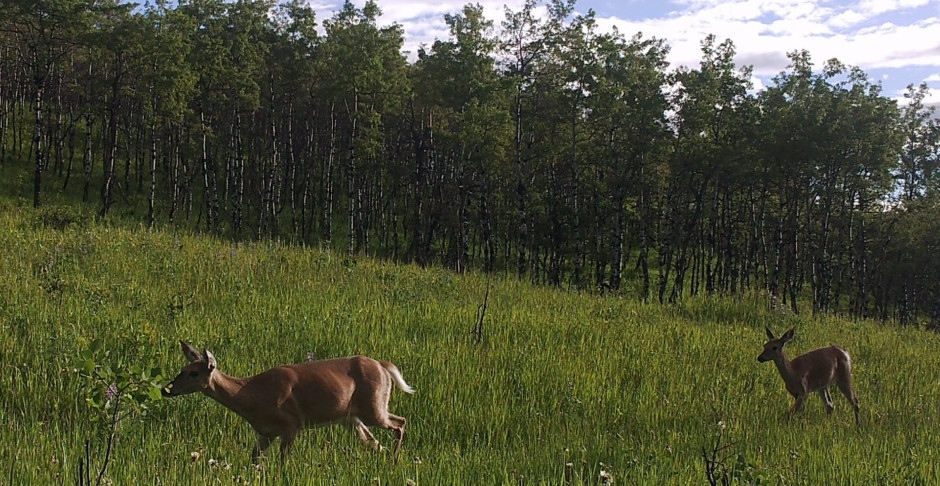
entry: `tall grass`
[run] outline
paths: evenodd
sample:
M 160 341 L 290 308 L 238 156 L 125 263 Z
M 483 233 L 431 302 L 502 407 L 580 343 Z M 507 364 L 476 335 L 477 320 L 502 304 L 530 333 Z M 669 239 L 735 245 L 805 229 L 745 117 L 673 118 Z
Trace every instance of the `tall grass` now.
M 117 364 L 161 368 L 168 379 L 185 363 L 177 343 L 180 338 L 213 351 L 223 371 L 240 377 L 280 364 L 303 361 L 309 351 L 319 358 L 364 354 L 395 362 L 417 394 L 393 393 L 390 411 L 408 418 L 408 431 L 400 457 L 368 452 L 351 431 L 338 427 L 305 430 L 284 464 L 272 447 L 257 470 L 248 463 L 253 434 L 245 421 L 202 395 L 155 402 L 148 414 L 130 417 L 121 423 L 107 477 L 114 484 L 451 484 L 672 484 L 704 484 L 703 452 L 721 432 L 728 447 L 720 452 L 734 481 L 779 484 L 938 484 L 940 440 L 934 433 L 940 396 L 936 370 L 937 336 L 917 329 L 769 312 L 758 299 L 691 299 L 674 306 L 645 305 L 631 300 L 538 288 L 510 279 L 405 266 L 268 243 L 238 244 L 179 233 L 132 230 L 99 224 L 78 212 L 53 208 L 36 211 L 8 203 L 0 212 L 0 472 L 0 479 L 17 484 L 71 484 L 89 438 L 95 458 L 100 458 L 101 433 L 89 420 L 88 385 L 69 369 L 91 340 L 103 339 Z M 833 342 L 852 352 L 863 425 L 857 428 L 845 398 L 836 395 L 836 412 L 828 419 L 820 400 L 810 400 L 804 412 L 791 420 L 785 415 L 792 402 L 772 365 L 757 364 L 765 324 L 778 331 L 798 327 L 791 355 Z M 489 286 L 484 343 L 475 345 L 471 330 Z M 375 430 L 379 442 L 391 445 L 391 434 Z

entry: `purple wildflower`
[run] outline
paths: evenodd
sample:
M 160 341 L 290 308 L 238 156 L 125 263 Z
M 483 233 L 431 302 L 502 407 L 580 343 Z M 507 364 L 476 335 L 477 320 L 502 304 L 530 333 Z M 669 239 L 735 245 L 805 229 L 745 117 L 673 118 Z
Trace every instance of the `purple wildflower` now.
M 112 383 L 113 384 L 109 384 L 106 390 L 105 397 L 106 402 L 109 402 L 117 398 L 119 392 L 118 388 L 116 384 Z

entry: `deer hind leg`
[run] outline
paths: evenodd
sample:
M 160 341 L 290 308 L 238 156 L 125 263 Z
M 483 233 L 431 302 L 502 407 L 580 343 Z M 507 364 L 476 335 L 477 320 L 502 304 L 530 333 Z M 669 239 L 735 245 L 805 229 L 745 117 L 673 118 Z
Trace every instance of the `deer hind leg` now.
M 349 425 L 366 445 L 376 452 L 381 452 L 382 447 L 369 430 L 363 421 L 357 417 L 349 417 Z
M 859 401 L 852 388 L 851 383 L 851 373 L 846 371 L 841 373 L 837 382 L 839 388 L 853 407 L 857 425 L 860 424 L 859 413 L 860 412 Z
M 405 418 L 391 414 L 387 414 L 387 423 L 382 426 L 397 433 L 397 438 L 393 450 L 393 454 L 397 454 L 400 449 L 405 433 L 406 422 L 407 422 Z
M 829 392 L 828 386 L 821 389 L 817 392 L 823 401 L 826 407 L 827 415 L 831 415 L 834 409 L 833 401 Z
M 406 419 L 402 417 L 384 411 L 380 414 L 376 414 L 362 417 L 365 423 L 372 426 L 376 426 L 393 431 L 396 435 L 396 441 L 393 449 L 393 453 L 397 453 L 401 446 L 405 432 Z

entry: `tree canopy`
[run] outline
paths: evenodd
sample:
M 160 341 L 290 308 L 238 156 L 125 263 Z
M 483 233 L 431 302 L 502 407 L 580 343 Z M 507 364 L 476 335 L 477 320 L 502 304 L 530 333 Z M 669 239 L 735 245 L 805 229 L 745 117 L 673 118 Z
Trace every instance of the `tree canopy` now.
M 450 35 L 420 49 L 409 62 L 400 25 L 379 26 L 380 5 L 370 0 L 360 9 L 348 2 L 319 28 L 314 11 L 302 1 L 238 0 L 160 0 L 136 8 L 111 0 L 0 0 L 0 170 L 29 162 L 32 204 L 39 207 L 49 191 L 72 193 L 97 204 L 101 218 L 117 207 L 146 215 L 147 224 L 180 224 L 237 240 L 271 238 L 463 270 L 506 271 L 537 282 L 579 289 L 605 289 L 663 303 L 702 293 L 762 292 L 792 309 L 940 324 L 940 243 L 933 228 L 940 203 L 940 131 L 933 109 L 924 104 L 928 88 L 910 86 L 901 107 L 861 70 L 832 59 L 817 66 L 808 51 L 792 51 L 789 65 L 764 91 L 753 90 L 750 66 L 736 66 L 734 43 L 710 36 L 702 40 L 699 66 L 668 66 L 666 39 L 598 31 L 593 12 L 576 16 L 573 1 L 529 1 L 499 21 L 486 18 L 479 4 L 445 16 Z

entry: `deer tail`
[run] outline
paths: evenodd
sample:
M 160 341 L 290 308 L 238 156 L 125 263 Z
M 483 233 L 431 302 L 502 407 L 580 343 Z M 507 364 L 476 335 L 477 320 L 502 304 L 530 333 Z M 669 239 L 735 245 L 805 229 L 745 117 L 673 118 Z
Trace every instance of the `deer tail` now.
M 393 363 L 386 361 L 380 361 L 380 363 L 387 372 L 398 387 L 405 392 L 410 394 L 416 391 L 406 383 L 401 373 Z

